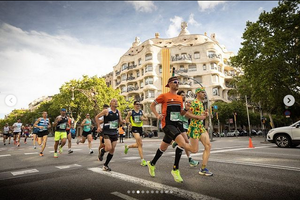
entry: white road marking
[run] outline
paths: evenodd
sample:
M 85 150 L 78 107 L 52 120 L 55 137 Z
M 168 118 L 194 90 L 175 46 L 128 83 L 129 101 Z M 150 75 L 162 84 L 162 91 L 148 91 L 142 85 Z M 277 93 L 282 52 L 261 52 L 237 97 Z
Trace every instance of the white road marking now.
M 218 199 L 216 198 L 200 194 L 195 192 L 189 191 L 175 187 L 170 186 L 139 178 L 123 174 L 116 172 L 110 172 L 104 171 L 100 168 L 88 168 L 88 170 L 90 170 L 96 173 L 97 173 L 115 178 L 128 182 L 140 185 L 146 187 L 161 191 L 162 190 L 171 191 L 173 192 L 169 194 L 172 194 L 178 197 L 187 199 L 191 200 L 193 199 L 197 200 L 202 199 L 208 200 L 209 199 Z
M 38 154 L 38 152 L 32 152 L 30 153 L 23 153 L 26 155 Z
M 71 149 L 74 151 L 82 151 L 82 149 Z M 49 153 L 54 153 L 54 151 L 49 151 Z M 68 152 L 67 151 L 67 150 L 64 149 L 64 151 Z M 59 152 L 59 151 L 60 150 L 56 151 Z
M 119 192 L 113 192 L 110 194 L 112 194 L 126 200 L 138 200 L 138 199 L 131 197 L 127 195 L 123 194 Z
M 11 171 L 12 175 L 17 176 L 15 175 L 20 175 L 32 173 L 35 173 L 40 172 L 36 169 L 32 169 L 30 170 L 26 170 L 20 171 L 12 172 Z
M 140 159 L 140 157 L 123 157 L 123 159 L 130 160 Z
M 300 171 L 300 168 L 298 167 L 284 166 L 280 165 L 276 165 L 261 163 L 246 162 L 236 161 L 232 161 L 231 159 L 231 161 L 215 159 L 209 159 L 209 161 L 223 163 L 234 164 L 250 166 L 254 166 L 268 168 L 279 169 L 293 171 Z
M 68 169 L 74 167 L 81 167 L 81 165 L 75 164 L 71 165 L 67 165 L 61 166 L 56 166 L 56 168 L 61 169 Z
M 210 154 L 219 153 L 234 151 L 247 150 L 252 150 L 262 148 L 269 148 L 269 146 L 260 146 L 262 147 L 248 148 L 241 148 L 231 149 L 219 150 L 215 151 L 211 151 Z M 195 156 L 200 156 L 204 153 L 203 152 L 201 153 L 197 153 L 193 154 L 193 153 L 190 155 Z M 187 157 L 186 155 L 182 155 L 182 157 Z M 176 156 L 171 156 L 174 157 Z
M 0 157 L 4 157 L 11 156 L 11 154 L 7 154 L 3 155 L 0 155 Z

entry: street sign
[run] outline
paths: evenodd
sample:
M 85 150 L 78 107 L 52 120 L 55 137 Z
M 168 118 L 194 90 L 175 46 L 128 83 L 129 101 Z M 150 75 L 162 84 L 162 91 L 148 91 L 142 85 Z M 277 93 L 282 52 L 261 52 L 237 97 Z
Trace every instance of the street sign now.
M 285 118 L 289 118 L 291 114 L 291 112 L 287 110 L 284 112 L 284 115 L 287 117 Z
M 218 108 L 218 107 L 219 106 L 215 105 L 213 106 L 216 111 Z

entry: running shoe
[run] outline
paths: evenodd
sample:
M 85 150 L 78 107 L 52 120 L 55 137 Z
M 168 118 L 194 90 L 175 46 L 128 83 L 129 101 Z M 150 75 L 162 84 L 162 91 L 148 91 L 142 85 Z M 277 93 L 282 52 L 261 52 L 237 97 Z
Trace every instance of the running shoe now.
M 151 177 L 155 177 L 155 169 L 156 167 L 151 165 L 149 160 L 148 162 L 147 160 L 147 164 L 149 171 L 149 173 Z
M 61 146 L 59 148 L 59 153 L 62 154 L 63 150 Z
M 6 143 L 3 144 L 6 145 Z
M 197 167 L 195 166 L 199 165 L 199 161 L 196 161 L 192 159 L 189 161 L 190 166 L 193 167 Z
M 26 140 L 25 142 L 24 140 L 24 144 L 27 144 Z
M 175 181 L 179 183 L 182 183 L 183 181 L 183 179 L 181 178 L 179 169 L 175 170 L 172 170 L 171 173 L 173 176 Z
M 103 165 L 103 169 L 102 167 L 103 171 L 111 171 L 111 168 L 107 166 Z
M 70 149 L 69 151 L 68 149 L 68 154 L 70 154 L 74 152 Z
M 127 154 L 129 149 L 127 145 L 125 145 L 125 148 L 124 153 Z
M 14 145 L 18 144 L 17 143 L 14 139 Z
M 20 147 L 20 143 L 18 141 L 17 146 Z
M 54 158 L 58 158 L 58 154 L 56 153 L 54 153 Z
M 36 146 L 32 147 L 35 149 L 36 149 Z
M 172 148 L 175 148 L 178 144 L 174 141 L 172 145 Z
M 79 143 L 80 141 L 78 138 L 76 142 L 78 146 Z
M 39 152 L 41 153 L 39 154 L 41 157 L 44 156 L 43 152 Z
M 147 166 L 147 162 L 143 159 L 141 162 L 141 166 Z
M 93 154 L 93 150 L 91 150 L 90 149 L 89 154 Z
M 103 160 L 104 153 L 102 153 L 102 147 L 100 150 L 100 154 L 98 156 L 98 160 L 101 161 Z
M 206 168 L 203 169 L 200 169 L 199 174 L 205 176 L 211 176 L 214 174 L 211 172 Z

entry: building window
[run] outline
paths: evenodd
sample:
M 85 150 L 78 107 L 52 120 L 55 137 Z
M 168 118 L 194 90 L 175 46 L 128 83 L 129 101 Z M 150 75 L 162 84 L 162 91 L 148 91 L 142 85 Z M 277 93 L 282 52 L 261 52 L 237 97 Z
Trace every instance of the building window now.
M 126 86 L 122 86 L 124 87 L 121 87 L 121 91 L 122 93 L 127 92 L 127 90 Z
M 217 66 L 216 63 L 210 63 L 211 67 L 211 70 L 217 70 Z
M 218 71 L 221 72 L 222 72 L 222 70 L 221 66 L 218 65 Z
M 159 73 L 162 73 L 162 65 L 159 65 Z
M 194 59 L 200 59 L 200 53 L 198 52 L 194 52 Z
M 212 82 L 216 83 L 220 82 L 218 80 L 218 75 L 213 75 L 212 78 Z
M 121 77 L 121 81 L 126 81 L 127 79 L 127 75 L 125 74 L 124 73 Z
M 152 60 L 152 53 L 149 53 L 145 55 L 145 61 Z
M 145 85 L 153 84 L 153 77 L 146 77 L 145 81 Z
M 138 65 L 141 65 L 141 58 L 139 58 L 138 61 Z
M 212 89 L 213 96 L 220 96 L 219 92 L 219 88 L 217 87 L 216 87 Z
M 196 77 L 194 77 L 195 80 L 194 80 L 194 84 L 198 84 L 197 82 L 202 83 L 202 77 L 201 76 L 196 76 Z M 196 81 L 198 81 L 196 82 Z
M 124 70 L 128 69 L 128 67 L 127 63 L 124 63 L 122 66 L 122 71 L 124 71 Z
M 216 54 L 215 51 L 208 51 L 208 56 L 209 58 L 213 58 Z
M 145 70 L 141 69 L 142 73 L 142 77 L 144 75 L 144 71 Z
M 140 73 L 138 69 L 136 72 L 137 78 L 140 76 Z
M 196 65 L 195 64 L 191 64 L 190 66 L 189 64 L 188 71 L 190 72 L 197 71 Z
M 152 71 L 153 71 L 153 69 L 152 65 L 146 65 L 145 69 L 145 73 Z
M 203 71 L 206 71 L 206 64 L 203 64 Z
M 155 94 L 154 90 L 150 90 L 146 91 L 146 98 L 155 98 Z
M 140 83 L 140 88 L 143 88 L 144 86 L 144 82 L 142 80 Z

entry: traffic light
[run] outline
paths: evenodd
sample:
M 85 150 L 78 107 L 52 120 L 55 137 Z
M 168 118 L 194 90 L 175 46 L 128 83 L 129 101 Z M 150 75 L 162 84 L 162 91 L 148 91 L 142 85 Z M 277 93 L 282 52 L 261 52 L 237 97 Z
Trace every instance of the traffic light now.
M 173 67 L 172 70 L 172 76 L 175 76 L 175 67 Z

